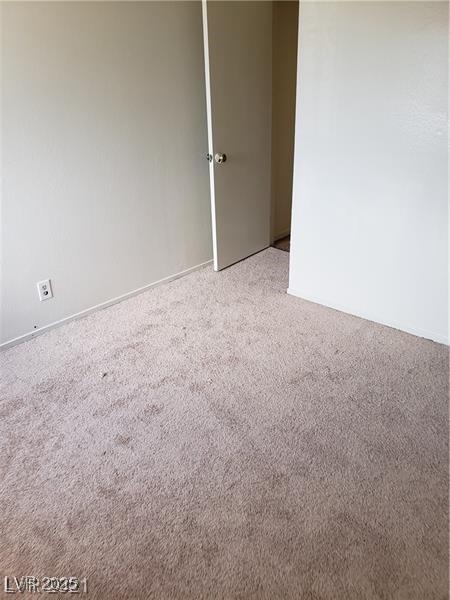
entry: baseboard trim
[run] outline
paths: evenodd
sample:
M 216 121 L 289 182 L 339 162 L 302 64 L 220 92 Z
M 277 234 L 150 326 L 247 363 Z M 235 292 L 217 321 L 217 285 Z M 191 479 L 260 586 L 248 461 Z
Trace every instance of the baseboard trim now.
M 434 332 L 410 326 L 410 325 L 397 322 L 388 322 L 372 314 L 367 313 L 355 312 L 347 307 L 341 305 L 337 303 L 330 302 L 322 298 L 311 296 L 289 287 L 287 291 L 288 294 L 302 299 L 311 302 L 361 318 L 386 326 L 420 337 L 428 339 L 449 346 L 449 339 L 447 336 Z
M 213 264 L 213 260 L 210 260 L 194 266 L 170 276 L 164 278 L 131 291 L 79 312 L 59 320 L 0 344 L 0 351 L 4 350 L 34 338 L 50 330 L 54 329 L 70 322 L 84 317 L 90 314 L 106 308 L 156 287 L 165 283 L 168 283 Z

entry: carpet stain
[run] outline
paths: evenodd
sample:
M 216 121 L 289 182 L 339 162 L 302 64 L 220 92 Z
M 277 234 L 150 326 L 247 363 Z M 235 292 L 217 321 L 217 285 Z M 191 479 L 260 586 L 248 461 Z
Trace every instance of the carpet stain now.
M 159 415 L 164 409 L 163 405 L 154 404 L 150 404 L 144 408 L 144 412 L 148 415 L 153 416 Z
M 131 436 L 123 435 L 120 434 L 115 437 L 115 441 L 116 445 L 123 446 L 128 446 L 131 442 L 132 441 L 132 437 Z

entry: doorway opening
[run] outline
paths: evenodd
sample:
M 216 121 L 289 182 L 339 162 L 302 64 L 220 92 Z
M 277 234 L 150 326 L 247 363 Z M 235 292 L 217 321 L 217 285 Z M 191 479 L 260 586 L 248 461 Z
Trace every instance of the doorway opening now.
M 207 158 L 209 162 L 214 270 L 219 271 L 271 246 L 288 251 L 291 242 L 283 239 L 290 235 L 294 152 L 298 21 L 298 0 L 248 1 L 233 2 L 202 0 L 208 142 Z
M 275 0 L 273 4 L 272 23 L 272 127 L 271 162 L 271 243 L 273 247 L 288 252 L 290 251 L 293 170 L 297 68 L 298 23 L 299 5 L 298 1 L 284 0 Z

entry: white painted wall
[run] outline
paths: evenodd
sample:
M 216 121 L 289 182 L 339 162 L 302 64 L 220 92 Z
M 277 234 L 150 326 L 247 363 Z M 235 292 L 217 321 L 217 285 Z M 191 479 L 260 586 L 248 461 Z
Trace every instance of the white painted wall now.
M 11 339 L 211 259 L 211 232 L 207 162 L 204 157 L 207 147 L 201 8 L 200 2 L 1 2 L 2 54 L 2 259 L 2 343 Z M 52 279 L 55 299 L 39 303 L 35 283 L 47 277 Z
M 294 196 L 289 293 L 439 341 L 448 341 L 447 314 L 447 235 L 447 146 L 448 4 L 443 2 L 304 2 L 300 8 L 299 59 L 294 178 Z

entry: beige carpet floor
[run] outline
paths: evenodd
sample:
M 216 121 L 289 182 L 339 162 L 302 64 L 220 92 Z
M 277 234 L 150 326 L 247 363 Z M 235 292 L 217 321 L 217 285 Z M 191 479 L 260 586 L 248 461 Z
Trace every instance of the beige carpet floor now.
M 274 247 L 280 250 L 287 251 L 285 252 L 290 252 L 290 235 L 287 236 L 281 239 L 274 241 L 273 246 Z
M 444 346 L 288 296 L 287 287 L 288 254 L 271 248 L 219 274 L 208 268 L 70 324 L 1 354 L 0 567 L 2 576 L 87 577 L 89 594 L 60 596 L 112 600 L 168 599 L 441 600 L 447 598 L 448 352 Z M 14 597 L 37 597 L 26 593 Z

